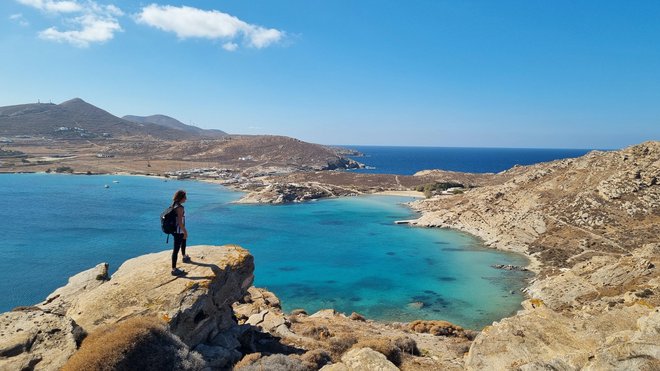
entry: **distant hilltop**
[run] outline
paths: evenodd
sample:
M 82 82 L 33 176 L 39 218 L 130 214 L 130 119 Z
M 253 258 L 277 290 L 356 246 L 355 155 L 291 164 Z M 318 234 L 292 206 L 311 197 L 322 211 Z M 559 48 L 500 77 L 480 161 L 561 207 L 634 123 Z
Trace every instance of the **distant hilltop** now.
M 123 139 L 130 138 L 159 139 L 166 140 L 212 138 L 217 138 L 227 134 L 218 130 L 206 130 L 183 124 L 176 120 L 166 116 L 158 115 L 142 118 L 138 116 L 126 116 L 132 119 L 120 118 L 79 98 L 75 98 L 59 104 L 47 103 L 34 103 L 0 107 L 0 136 L 15 136 L 19 135 L 36 136 L 46 138 L 71 140 L 78 139 L 91 140 L 109 138 Z
M 223 131 L 215 129 L 206 130 L 192 125 L 187 125 L 174 118 L 160 114 L 154 114 L 156 115 L 144 116 L 127 115 L 121 118 L 136 123 L 149 123 L 177 130 L 180 130 L 185 132 L 203 137 L 211 137 L 215 138 L 227 136 L 228 134 Z

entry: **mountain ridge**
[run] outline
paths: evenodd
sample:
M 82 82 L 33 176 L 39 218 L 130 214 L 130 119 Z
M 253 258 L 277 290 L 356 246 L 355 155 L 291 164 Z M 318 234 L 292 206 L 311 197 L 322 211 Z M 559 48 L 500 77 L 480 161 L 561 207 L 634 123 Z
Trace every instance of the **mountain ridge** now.
M 196 136 L 191 133 L 185 132 L 151 123 L 136 123 L 118 117 L 79 98 L 74 98 L 58 104 L 48 103 L 32 103 L 0 107 L 0 135 L 5 136 L 25 135 L 56 139 L 66 139 L 70 140 L 79 139 L 93 140 L 107 138 L 127 138 L 131 137 L 172 140 L 181 139 L 191 139 Z
M 211 138 L 219 138 L 229 135 L 225 132 L 217 129 L 204 129 L 191 125 L 187 125 L 172 117 L 161 114 L 156 114 L 148 116 L 126 115 L 121 118 L 136 123 L 150 123 L 189 133 Z

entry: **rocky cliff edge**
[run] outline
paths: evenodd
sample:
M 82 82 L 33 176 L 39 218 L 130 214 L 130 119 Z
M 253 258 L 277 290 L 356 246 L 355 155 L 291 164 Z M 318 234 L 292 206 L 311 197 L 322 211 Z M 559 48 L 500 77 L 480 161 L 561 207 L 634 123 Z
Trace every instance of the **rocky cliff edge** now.
M 252 283 L 254 266 L 252 256 L 244 249 L 234 246 L 194 246 L 188 251 L 193 261 L 185 266 L 188 273 L 185 277 L 174 277 L 170 275 L 170 251 L 142 256 L 126 261 L 111 278 L 107 277 L 107 264 L 101 264 L 71 278 L 66 286 L 57 290 L 42 303 L 31 307 L 22 307 L 0 315 L 0 369 L 15 370 L 58 370 L 78 348 L 87 334 L 92 334 L 98 330 L 131 318 L 144 317 L 155 319 L 164 323 L 169 331 L 183 341 L 184 347 L 202 351 L 210 364 L 221 366 L 230 361 L 240 359 L 241 354 L 233 350 L 231 334 L 238 335 L 231 332 L 236 326 L 231 305 L 243 296 Z

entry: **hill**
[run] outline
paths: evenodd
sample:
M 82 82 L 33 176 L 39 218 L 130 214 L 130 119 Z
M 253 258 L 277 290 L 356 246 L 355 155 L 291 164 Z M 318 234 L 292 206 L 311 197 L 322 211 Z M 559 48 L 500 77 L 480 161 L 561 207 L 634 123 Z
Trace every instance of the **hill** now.
M 144 116 L 127 115 L 122 117 L 123 119 L 137 123 L 150 123 L 169 128 L 182 131 L 202 137 L 215 138 L 219 138 L 227 135 L 227 133 L 223 131 L 215 129 L 207 130 L 199 128 L 195 126 L 185 124 L 174 118 L 165 115 L 157 114 L 156 115 Z
M 79 98 L 76 98 L 59 104 L 46 103 L 26 104 L 0 107 L 0 136 L 31 136 L 48 138 L 73 140 L 78 139 L 92 140 L 107 138 L 133 138 L 166 139 L 170 140 L 181 139 L 190 139 L 196 137 L 194 134 L 166 127 L 151 123 L 137 123 L 122 119 Z
M 524 310 L 485 329 L 473 343 L 465 363 L 468 370 L 495 369 L 658 369 L 660 365 L 660 272 L 657 267 L 660 262 L 660 141 L 644 143 L 618 151 L 594 151 L 582 157 L 528 166 L 518 166 L 495 176 L 504 179 L 501 183 L 468 190 L 462 194 L 419 201 L 414 206 L 425 214 L 417 221 L 417 225 L 456 228 L 481 237 L 492 247 L 524 253 L 533 260 L 531 267 L 539 273 L 526 290 L 530 298 L 523 303 Z

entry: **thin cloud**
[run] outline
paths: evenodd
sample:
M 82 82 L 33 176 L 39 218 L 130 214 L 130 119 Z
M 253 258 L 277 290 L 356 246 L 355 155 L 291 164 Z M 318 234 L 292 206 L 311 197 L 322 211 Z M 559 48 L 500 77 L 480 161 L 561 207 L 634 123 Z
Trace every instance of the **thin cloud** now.
M 236 41 L 242 41 L 243 45 L 259 49 L 272 45 L 282 40 L 285 36 L 285 32 L 272 28 L 268 28 L 247 23 L 232 15 L 215 10 L 204 10 L 186 6 L 177 7 L 173 6 L 164 6 L 152 4 L 142 9 L 136 16 L 137 22 L 168 32 L 174 32 L 180 39 L 201 38 L 225 41 L 223 48 L 229 51 L 235 51 L 239 45 Z
M 238 44 L 237 44 L 233 42 L 227 42 L 222 45 L 223 49 L 227 50 L 228 51 L 234 51 L 238 49 Z
M 52 0 L 16 0 L 20 3 L 43 11 L 52 12 L 58 12 L 65 13 L 78 12 L 82 10 L 82 6 L 75 1 L 65 0 L 58 1 Z
M 20 3 L 40 10 L 44 12 L 66 14 L 66 16 L 62 15 L 62 21 L 67 27 L 63 31 L 56 27 L 50 27 L 39 32 L 39 37 L 45 40 L 67 43 L 77 47 L 87 47 L 94 43 L 102 43 L 114 38 L 116 32 L 122 31 L 118 18 L 124 14 L 119 8 L 113 5 L 102 5 L 90 0 L 83 3 L 71 0 L 65 1 L 43 0 L 16 0 Z
M 13 14 L 9 16 L 9 19 L 13 21 L 18 23 L 21 26 L 26 27 L 30 25 L 30 23 L 26 20 L 22 14 L 23 13 L 16 13 L 18 14 Z

